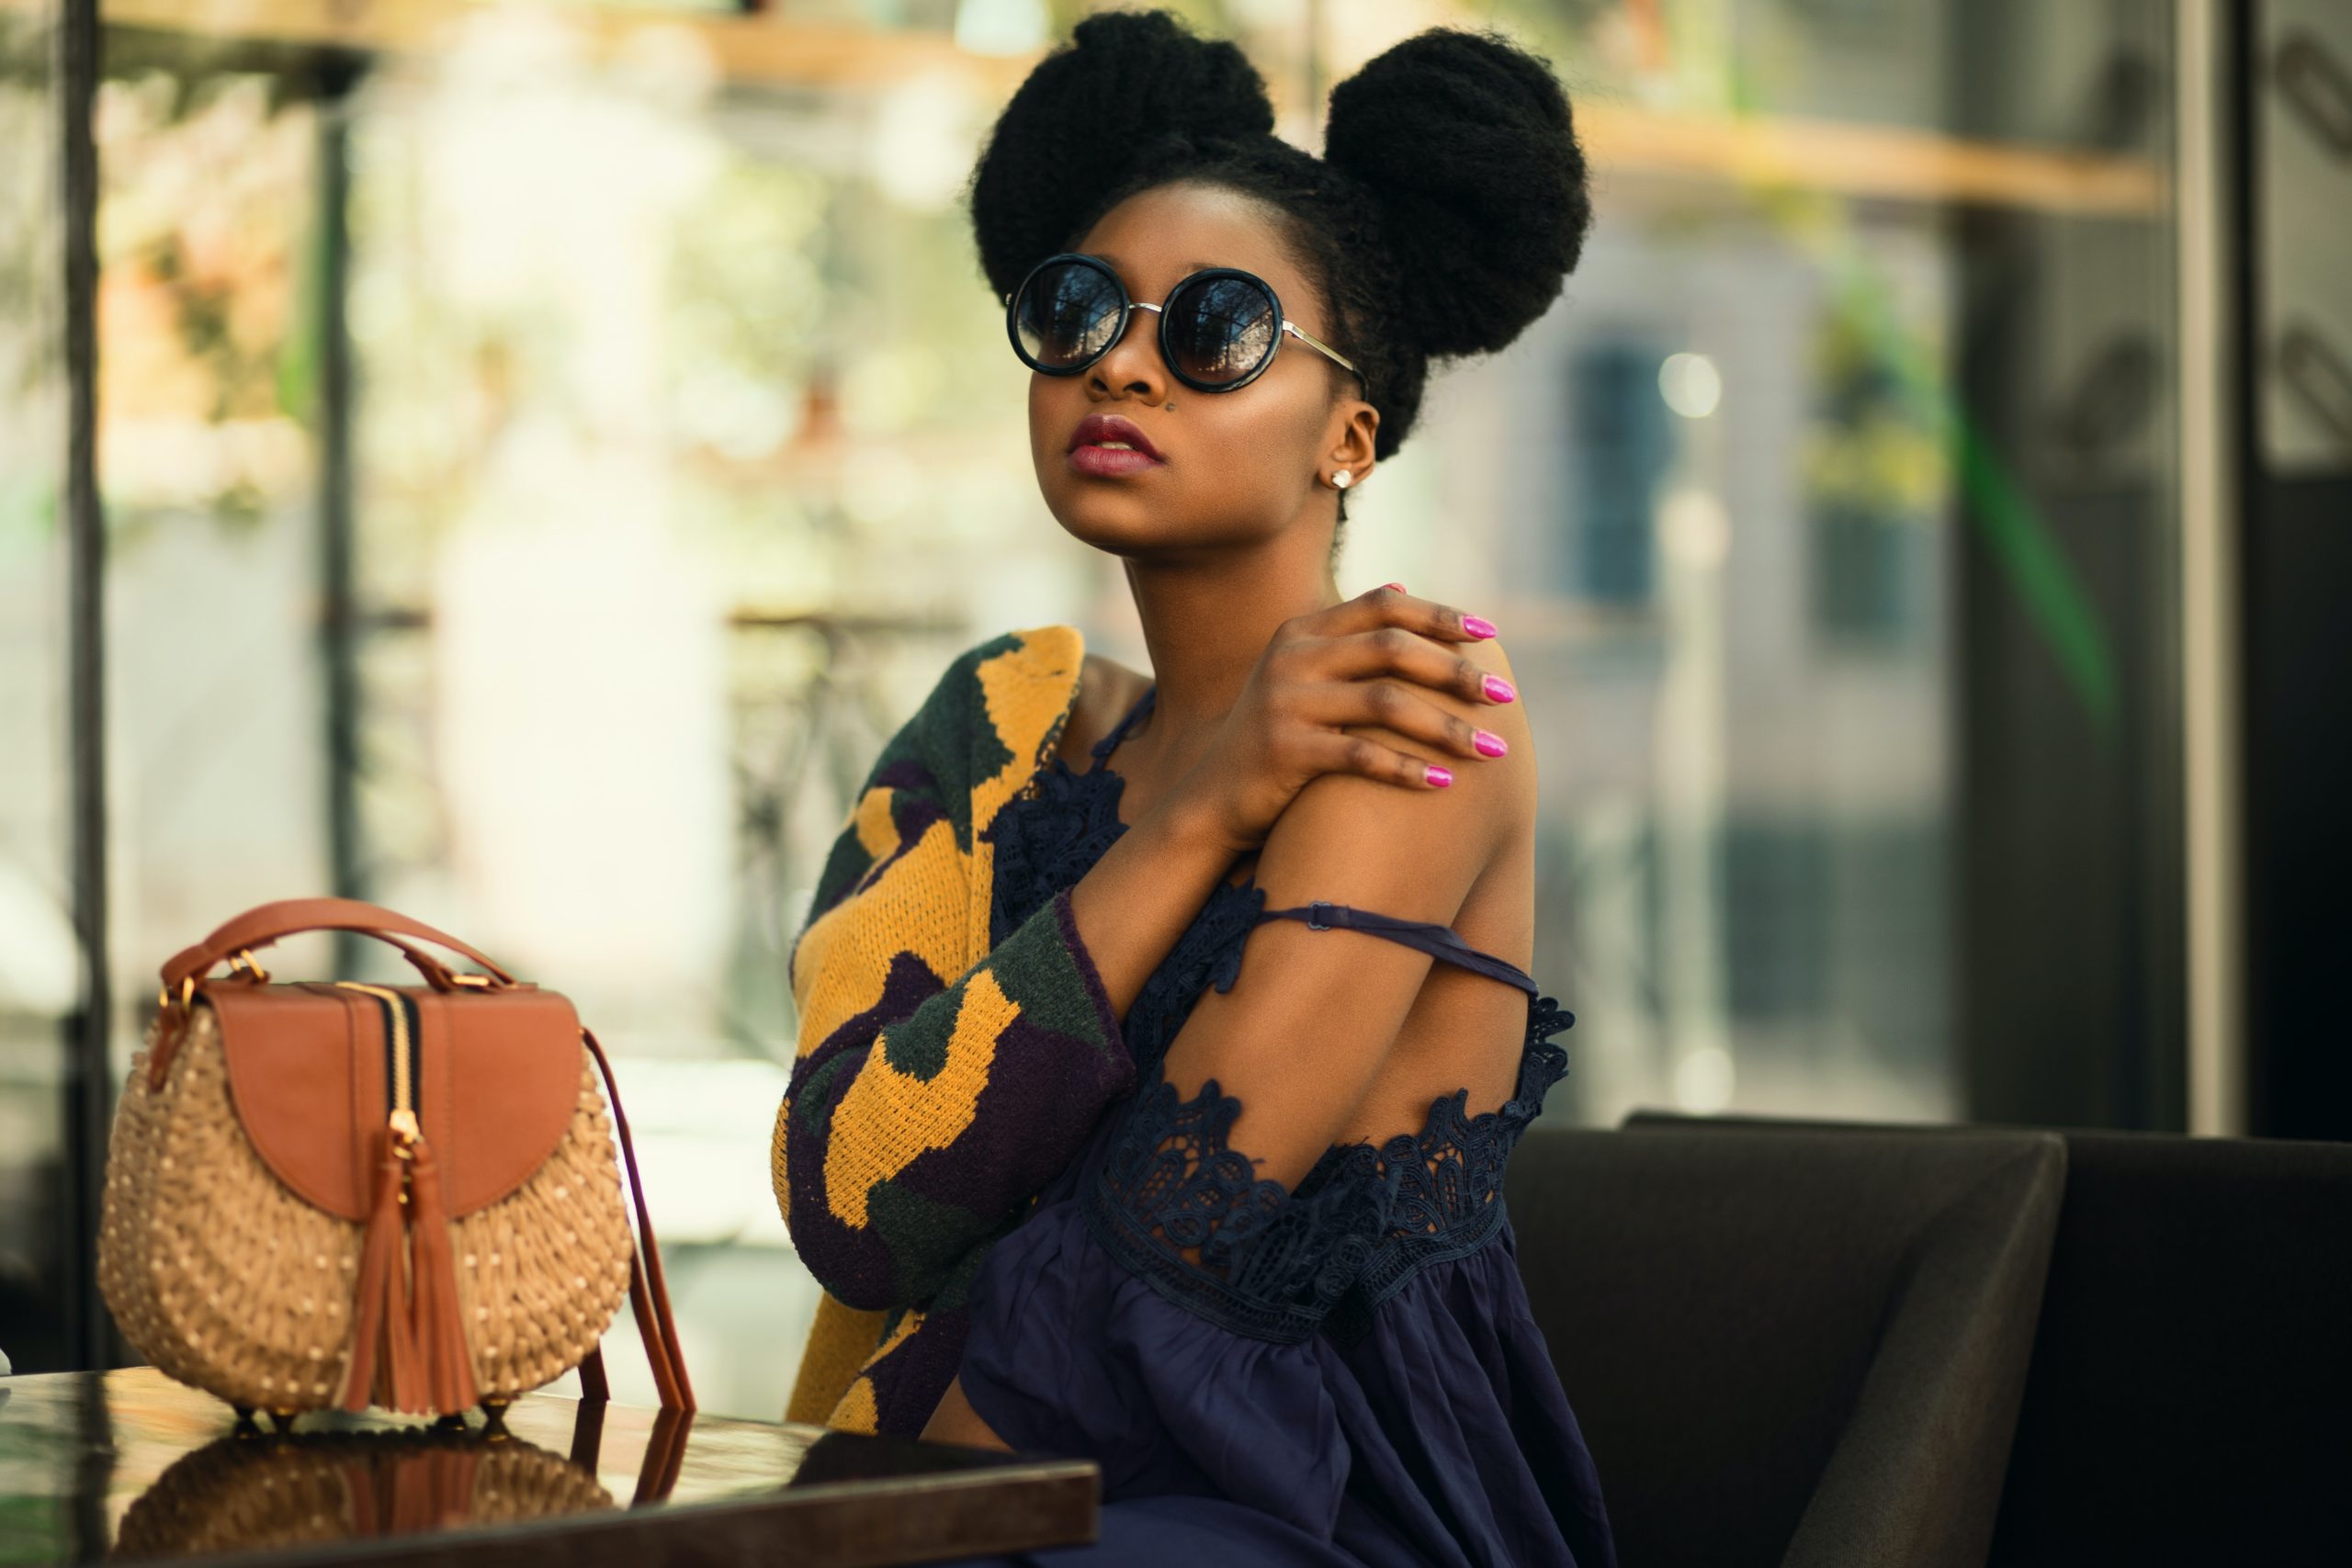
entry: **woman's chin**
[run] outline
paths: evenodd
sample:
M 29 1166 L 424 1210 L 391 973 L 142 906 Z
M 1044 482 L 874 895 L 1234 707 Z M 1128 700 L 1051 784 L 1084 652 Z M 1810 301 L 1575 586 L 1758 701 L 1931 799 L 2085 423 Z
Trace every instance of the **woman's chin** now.
M 1102 487 L 1087 487 L 1095 493 L 1046 492 L 1048 507 L 1066 532 L 1080 542 L 1114 553 L 1130 553 L 1170 543 L 1176 532 L 1165 507 L 1155 507 L 1137 493 L 1100 493 Z

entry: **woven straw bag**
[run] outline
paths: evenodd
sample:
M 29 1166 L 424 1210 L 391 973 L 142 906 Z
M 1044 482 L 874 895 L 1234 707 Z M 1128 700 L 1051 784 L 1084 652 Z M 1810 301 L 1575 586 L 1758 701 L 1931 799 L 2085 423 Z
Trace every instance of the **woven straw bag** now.
M 598 1342 L 629 1294 L 664 1408 L 694 1408 L 626 1122 L 603 1051 L 562 995 L 519 981 L 458 940 L 388 909 L 354 900 L 318 898 L 267 903 L 233 919 L 164 964 L 159 1006 L 123 1093 L 110 1142 L 97 1252 L 100 1290 L 128 1341 L 158 1369 L 238 1407 L 282 1418 L 327 1406 L 456 1416 L 479 1404 L 492 1409 L 578 1367 L 588 1400 L 608 1396 Z M 314 931 L 356 931 L 396 946 L 424 977 L 423 986 L 272 981 L 252 953 L 288 935 Z M 405 938 L 461 953 L 488 973 L 460 974 Z M 633 1244 L 613 1134 L 617 1128 L 642 1247 Z

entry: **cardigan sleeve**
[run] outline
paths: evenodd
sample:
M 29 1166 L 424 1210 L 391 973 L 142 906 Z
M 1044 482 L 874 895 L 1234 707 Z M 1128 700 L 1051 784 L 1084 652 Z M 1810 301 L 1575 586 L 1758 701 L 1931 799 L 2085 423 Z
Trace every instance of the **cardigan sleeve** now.
M 797 1054 L 771 1147 L 775 1187 L 797 1250 L 823 1287 L 850 1307 L 928 1306 L 978 1247 L 1002 1230 L 1075 1156 L 1102 1109 L 1134 1081 L 1117 1019 L 1076 927 L 1066 891 L 1041 906 L 987 953 L 973 953 L 989 923 L 971 908 L 981 889 L 971 862 L 971 755 L 991 763 L 1005 748 L 994 733 L 971 734 L 989 709 L 955 695 L 968 689 L 981 647 L 956 662 L 932 698 L 884 750 L 825 863 L 808 922 L 793 945 L 789 970 L 800 1021 Z

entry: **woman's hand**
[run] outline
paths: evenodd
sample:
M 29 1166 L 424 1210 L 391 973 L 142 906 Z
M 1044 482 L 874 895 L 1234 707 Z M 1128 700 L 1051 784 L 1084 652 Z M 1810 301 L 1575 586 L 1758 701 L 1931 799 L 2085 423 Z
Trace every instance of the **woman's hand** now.
M 1417 790 L 1444 789 L 1426 761 L 1382 741 L 1400 738 L 1473 761 L 1502 749 L 1497 739 L 1482 752 L 1477 725 L 1454 712 L 1515 700 L 1510 687 L 1460 650 L 1460 645 L 1493 635 L 1487 623 L 1390 587 L 1283 622 L 1268 642 L 1204 753 L 1097 861 L 1069 892 L 1069 909 L 1112 1013 L 1121 1020 L 1238 857 L 1258 851 L 1305 786 L 1327 773 L 1360 773 L 1378 782 Z
M 1207 751 L 1172 789 L 1166 803 L 1198 823 L 1235 856 L 1257 849 L 1298 791 L 1321 773 L 1348 772 L 1412 789 L 1444 788 L 1451 773 L 1370 738 L 1342 733 L 1348 726 L 1380 726 L 1474 761 L 1499 753 L 1501 743 L 1475 726 L 1417 693 L 1428 687 L 1478 705 L 1514 701 L 1512 688 L 1458 650 L 1458 644 L 1494 636 L 1490 624 L 1386 585 L 1283 623 L 1262 652 Z

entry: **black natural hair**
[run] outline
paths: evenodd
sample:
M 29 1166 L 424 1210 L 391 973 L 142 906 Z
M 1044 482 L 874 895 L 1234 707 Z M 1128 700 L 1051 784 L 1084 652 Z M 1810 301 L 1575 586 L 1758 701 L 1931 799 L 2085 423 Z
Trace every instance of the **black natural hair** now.
M 983 271 L 1001 301 L 1039 259 L 1069 247 L 1103 214 L 1133 194 L 1176 180 L 1212 183 L 1259 198 L 1284 216 L 1283 233 L 1303 270 L 1319 285 L 1333 345 L 1362 367 L 1380 419 L 1374 456 L 1391 456 L 1415 425 L 1431 361 L 1500 349 L 1549 307 L 1577 261 L 1591 214 L 1584 160 L 1565 93 L 1545 62 L 1498 35 L 1435 28 L 1394 46 L 1332 90 L 1321 159 L 1277 138 L 1263 80 L 1233 43 L 1198 39 L 1167 12 L 1097 13 L 1033 70 L 1000 117 L 974 172 L 968 197 Z

